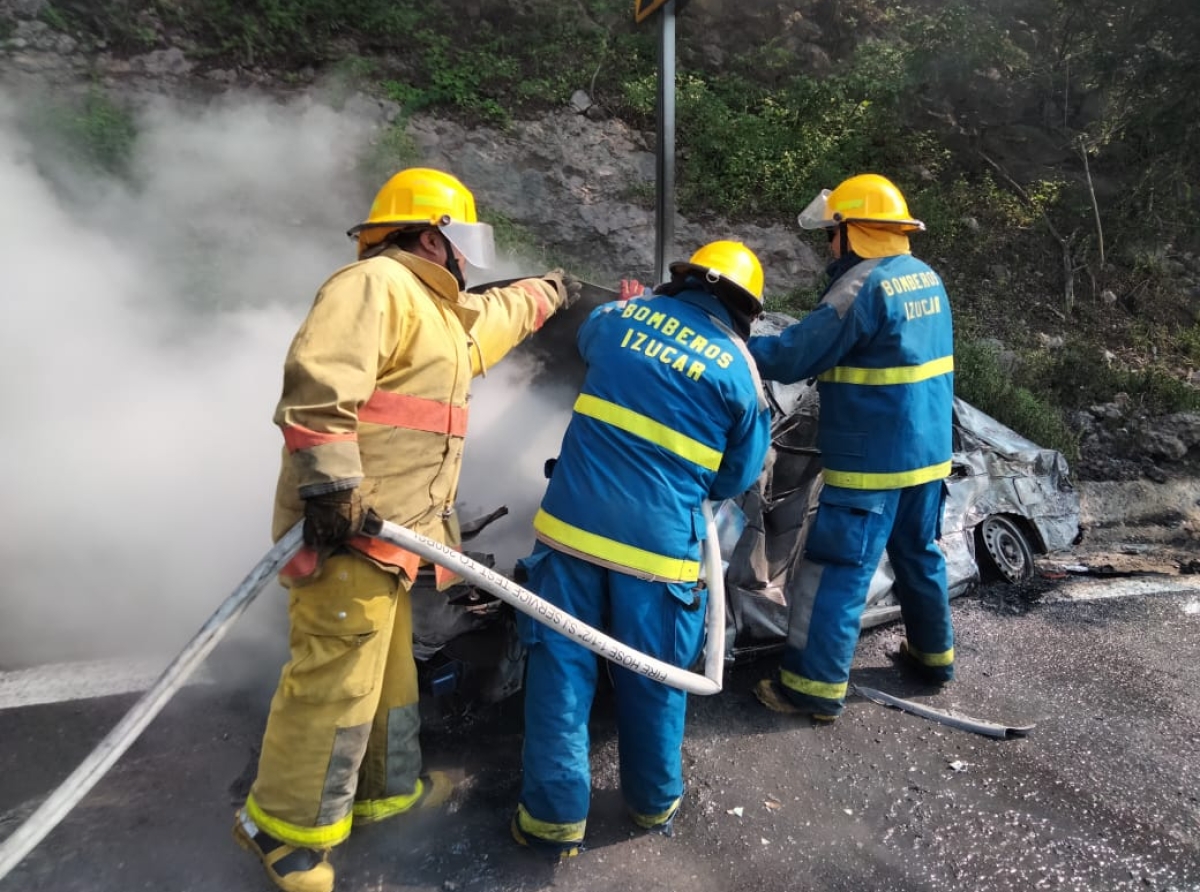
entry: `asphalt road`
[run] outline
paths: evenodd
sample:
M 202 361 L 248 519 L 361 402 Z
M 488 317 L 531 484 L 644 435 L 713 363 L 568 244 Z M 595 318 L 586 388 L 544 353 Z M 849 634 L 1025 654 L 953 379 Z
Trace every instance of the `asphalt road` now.
M 772 667 L 770 659 L 730 669 L 722 695 L 692 699 L 684 754 L 689 787 L 673 839 L 632 832 L 618 796 L 611 705 L 602 697 L 594 714 L 593 801 L 587 851 L 564 865 L 551 866 L 513 844 L 506 828 L 519 786 L 520 697 L 426 735 L 427 763 L 466 774 L 463 790 L 446 814 L 403 818 L 359 830 L 335 855 L 341 892 L 676 890 L 700 891 L 765 890 L 1200 890 L 1200 576 L 1048 582 L 986 588 L 954 601 L 959 678 L 940 694 L 912 685 L 891 663 L 901 632 L 896 624 L 867 632 L 859 647 L 852 681 L 991 721 L 1037 725 L 1026 738 L 996 741 L 857 699 L 834 726 L 824 727 L 767 712 L 751 697 L 751 685 Z M 212 657 L 215 681 L 181 691 L 110 773 L 0 886 L 4 892 L 240 891 L 270 890 L 256 863 L 230 840 L 231 816 L 250 778 L 273 681 L 269 673 L 247 672 L 231 644 Z M 0 836 L 12 831 L 137 699 L 129 695 L 0 710 Z

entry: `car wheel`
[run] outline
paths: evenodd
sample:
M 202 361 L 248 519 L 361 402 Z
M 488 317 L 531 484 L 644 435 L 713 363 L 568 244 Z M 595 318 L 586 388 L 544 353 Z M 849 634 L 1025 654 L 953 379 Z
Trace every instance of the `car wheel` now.
M 1034 571 L 1033 553 L 1027 538 L 1018 525 L 1007 517 L 998 515 L 988 517 L 979 525 L 978 534 L 986 558 L 981 563 L 981 569 L 994 571 L 993 575 L 1012 583 L 1018 583 L 1032 578 Z

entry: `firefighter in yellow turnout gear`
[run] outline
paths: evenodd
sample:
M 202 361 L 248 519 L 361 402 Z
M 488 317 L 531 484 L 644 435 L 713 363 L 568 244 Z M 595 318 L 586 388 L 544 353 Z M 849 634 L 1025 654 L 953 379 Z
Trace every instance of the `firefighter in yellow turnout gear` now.
M 271 881 L 286 892 L 331 892 L 335 882 L 327 852 L 347 838 L 353 823 L 375 821 L 445 802 L 454 787 L 447 775 L 421 772 L 417 678 L 413 653 L 410 590 L 421 561 L 416 555 L 369 537 L 383 518 L 457 548 L 461 539 L 454 509 L 467 427 L 469 384 L 579 293 L 578 281 L 558 271 L 479 294 L 466 293 L 463 266 L 489 267 L 494 253 L 491 228 L 477 220 L 473 195 L 456 178 L 437 170 L 414 168 L 397 173 L 379 190 L 367 220 L 348 233 L 357 240 L 359 261 L 336 272 L 321 288 L 286 357 L 283 390 L 275 415 L 285 441 L 273 526 L 276 540 L 303 518 L 305 547 L 281 574 L 289 592 L 290 654 L 270 708 L 256 780 L 234 826 L 235 838 L 261 860 Z

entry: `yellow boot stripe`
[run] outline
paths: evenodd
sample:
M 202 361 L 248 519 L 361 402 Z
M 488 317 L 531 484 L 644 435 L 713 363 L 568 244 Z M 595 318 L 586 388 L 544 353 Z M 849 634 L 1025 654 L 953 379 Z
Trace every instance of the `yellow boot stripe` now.
M 634 812 L 631 812 L 631 816 L 634 822 L 640 827 L 644 829 L 648 829 L 660 826 L 665 823 L 674 815 L 678 808 L 681 800 L 677 798 L 665 811 L 655 815 L 645 815 Z
M 780 681 L 785 687 L 802 694 L 823 699 L 836 700 L 844 699 L 848 690 L 848 682 L 838 683 L 830 683 L 814 681 L 786 670 L 780 670 Z
M 952 648 L 944 652 L 929 654 L 921 652 L 915 649 L 908 642 L 907 647 L 909 654 L 921 663 L 927 666 L 934 667 L 943 667 L 952 665 L 954 662 L 954 649 Z
M 349 836 L 352 825 L 352 815 L 348 814 L 334 824 L 317 827 L 305 827 L 289 823 L 273 817 L 264 812 L 252 796 L 248 796 L 245 807 L 248 815 L 257 827 L 282 842 L 298 847 L 314 849 L 323 849 L 330 848 L 344 841 Z
M 419 802 L 424 792 L 424 780 L 418 779 L 413 793 L 394 796 L 380 799 L 356 801 L 353 806 L 353 816 L 370 822 L 380 820 L 409 811 Z
M 554 823 L 541 821 L 532 817 L 523 804 L 518 804 L 518 828 L 543 840 L 559 843 L 569 844 L 583 842 L 586 826 L 586 821 L 563 823 Z

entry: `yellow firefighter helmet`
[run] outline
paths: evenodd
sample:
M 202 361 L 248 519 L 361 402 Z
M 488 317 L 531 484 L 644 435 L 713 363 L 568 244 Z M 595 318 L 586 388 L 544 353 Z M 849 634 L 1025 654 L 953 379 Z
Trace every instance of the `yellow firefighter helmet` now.
M 851 177 L 832 190 L 824 190 L 799 214 L 798 221 L 803 229 L 833 228 L 842 224 L 855 223 L 870 226 L 885 226 L 905 233 L 925 230 L 924 223 L 911 217 L 903 194 L 891 181 L 880 175 L 868 173 Z
M 677 278 L 693 275 L 706 281 L 718 296 L 728 298 L 741 310 L 755 316 L 762 312 L 763 304 L 762 298 L 764 278 L 762 266 L 755 254 L 743 244 L 735 241 L 722 240 L 707 244 L 697 250 L 687 263 L 679 262 L 670 264 L 670 272 Z
M 494 239 L 491 226 L 478 221 L 474 196 L 456 177 L 442 171 L 428 168 L 410 168 L 394 174 L 378 192 L 373 201 L 367 219 L 349 230 L 347 235 L 358 240 L 360 253 L 381 241 L 391 232 L 400 228 L 431 226 L 438 228 L 474 267 L 487 268 L 494 264 Z

